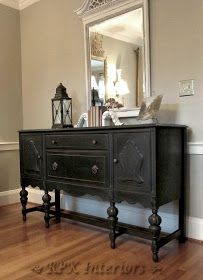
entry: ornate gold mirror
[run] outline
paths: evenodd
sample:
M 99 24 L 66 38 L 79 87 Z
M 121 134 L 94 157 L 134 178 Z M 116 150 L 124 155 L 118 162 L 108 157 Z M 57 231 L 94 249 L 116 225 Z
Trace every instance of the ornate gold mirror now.
M 86 71 L 87 88 L 86 86 L 88 108 L 92 105 L 96 105 L 105 104 L 106 100 L 113 97 L 127 109 L 131 109 L 139 106 L 144 98 L 150 96 L 150 71 L 148 13 L 148 0 L 86 0 L 82 6 L 76 13 L 82 17 L 84 23 L 85 37 Z

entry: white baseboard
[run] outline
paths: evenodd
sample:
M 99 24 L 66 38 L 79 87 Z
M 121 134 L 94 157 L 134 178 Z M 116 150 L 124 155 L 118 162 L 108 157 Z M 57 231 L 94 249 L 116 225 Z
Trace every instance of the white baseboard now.
M 187 236 L 190 238 L 203 241 L 203 219 L 198 218 L 194 217 L 188 217 L 187 220 Z
M 20 189 L 14 189 L 16 190 L 12 190 L 1 192 L 0 193 L 0 206 L 2 206 L 12 204 L 19 202 L 19 197 L 20 199 L 19 195 Z

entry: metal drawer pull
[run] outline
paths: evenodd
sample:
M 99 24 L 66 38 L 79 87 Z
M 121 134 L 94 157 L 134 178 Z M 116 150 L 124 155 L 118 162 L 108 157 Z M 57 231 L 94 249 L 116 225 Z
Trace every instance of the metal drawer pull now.
M 92 140 L 92 144 L 95 145 L 97 144 L 97 141 L 96 140 Z
M 52 165 L 52 170 L 55 171 L 57 170 L 58 166 L 58 165 L 55 161 Z
M 57 144 L 57 141 L 53 140 L 50 142 L 54 145 Z
M 116 159 L 113 159 L 114 164 L 115 163 L 118 163 L 118 159 L 114 158 Z
M 97 174 L 99 169 L 97 165 L 93 165 L 92 168 L 92 174 L 95 175 Z

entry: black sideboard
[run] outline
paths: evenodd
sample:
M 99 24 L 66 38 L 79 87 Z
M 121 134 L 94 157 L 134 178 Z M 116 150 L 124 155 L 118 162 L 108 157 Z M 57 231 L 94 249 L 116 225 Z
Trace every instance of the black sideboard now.
M 59 222 L 60 216 L 104 227 L 109 227 L 111 247 L 115 249 L 115 239 L 122 233 L 134 234 L 152 240 L 152 253 L 154 261 L 158 261 L 158 252 L 160 248 L 171 240 L 178 237 L 181 242 L 185 242 L 185 210 L 184 197 L 186 149 L 186 127 L 179 125 L 169 125 L 152 124 L 144 125 L 116 127 L 82 128 L 39 130 L 25 130 L 19 132 L 20 144 L 21 192 L 20 193 L 23 217 L 25 221 L 27 212 L 40 211 L 44 212 L 44 219 L 47 228 L 52 217 L 56 218 Z M 107 210 L 108 218 L 104 219 L 80 213 L 60 211 L 60 189 L 73 196 L 91 195 L 100 197 L 111 204 Z M 134 204 L 140 202 L 144 207 L 153 209 L 149 219 L 149 230 L 118 222 L 118 210 L 115 204 L 123 201 Z M 159 207 L 174 200 L 179 200 L 179 228 L 171 234 L 165 234 L 161 232 L 161 218 L 158 214 Z M 44 190 L 43 205 L 30 208 L 26 208 L 28 192 L 27 186 L 38 187 Z M 51 197 L 48 193 L 55 189 L 55 202 L 51 202 Z

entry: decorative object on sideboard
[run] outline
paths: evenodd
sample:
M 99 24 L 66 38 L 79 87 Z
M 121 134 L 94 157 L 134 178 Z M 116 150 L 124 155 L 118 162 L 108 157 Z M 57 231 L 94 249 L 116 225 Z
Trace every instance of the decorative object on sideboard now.
M 88 111 L 88 118 L 87 116 L 88 123 L 88 127 L 98 127 L 102 126 L 102 116 L 104 112 L 105 110 L 106 112 L 106 107 L 102 106 L 92 106 Z
M 72 122 L 72 98 L 69 97 L 66 91 L 66 89 L 61 82 L 56 89 L 56 93 L 54 98 L 52 100 L 52 128 L 62 128 L 73 127 Z
M 76 127 L 76 128 L 79 127 L 88 127 L 88 114 L 86 113 L 82 113 L 84 114 L 80 114 L 82 115 L 80 116 L 78 121 L 76 125 L 73 126 Z
M 105 126 L 109 126 L 113 124 L 117 126 L 128 125 L 145 124 L 156 123 L 158 122 L 157 115 L 159 111 L 163 96 L 161 95 L 157 95 L 159 96 L 154 96 L 145 98 L 142 103 L 140 109 L 139 107 L 135 108 L 128 109 L 126 108 L 110 108 L 109 106 L 109 110 L 105 112 L 104 113 L 102 117 L 102 125 Z
M 143 121 L 151 119 L 155 121 L 157 121 L 157 114 L 160 108 L 163 97 L 162 95 L 159 95 L 150 97 L 144 99 L 141 105 L 140 111 L 138 116 L 138 120 L 142 120 Z
M 106 100 L 106 104 L 105 105 L 107 109 L 118 109 L 124 106 L 123 105 L 123 104 L 120 103 L 113 98 L 110 98 Z

